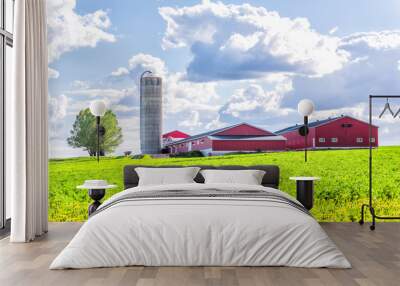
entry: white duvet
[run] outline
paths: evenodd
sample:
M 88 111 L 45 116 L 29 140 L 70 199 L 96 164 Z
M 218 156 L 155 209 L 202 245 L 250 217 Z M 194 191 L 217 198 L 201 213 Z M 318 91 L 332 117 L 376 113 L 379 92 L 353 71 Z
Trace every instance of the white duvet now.
M 351 268 L 350 264 L 341 252 L 327 235 L 314 218 L 289 205 L 257 199 L 209 198 L 161 198 L 136 201 L 121 202 L 101 211 L 86 222 L 68 245 L 51 264 L 50 269 L 106 267 L 135 265 L 158 266 L 279 266 Z M 129 192 L 176 190 L 201 190 L 205 188 L 213 188 L 233 190 L 249 189 L 265 190 L 279 194 L 284 194 L 278 190 L 259 186 L 254 186 L 223 184 L 184 184 L 174 185 L 139 187 L 128 189 L 110 198 L 115 199 Z

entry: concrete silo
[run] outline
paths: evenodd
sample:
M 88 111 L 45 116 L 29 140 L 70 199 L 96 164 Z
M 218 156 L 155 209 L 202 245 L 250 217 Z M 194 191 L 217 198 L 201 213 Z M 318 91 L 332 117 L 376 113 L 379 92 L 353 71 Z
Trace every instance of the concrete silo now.
M 162 78 L 153 75 L 150 71 L 146 71 L 141 75 L 140 82 L 140 132 L 141 154 L 156 154 L 160 153 L 161 147 L 162 125 Z

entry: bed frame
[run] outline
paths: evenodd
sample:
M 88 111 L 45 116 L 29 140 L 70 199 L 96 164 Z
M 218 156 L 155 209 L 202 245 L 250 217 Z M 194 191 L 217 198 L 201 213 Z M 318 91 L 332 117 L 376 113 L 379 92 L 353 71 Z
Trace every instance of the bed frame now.
M 278 189 L 279 185 L 280 175 L 280 171 L 278 166 L 274 165 L 265 165 L 243 166 L 234 165 L 222 166 L 210 166 L 202 165 L 180 166 L 175 165 L 161 166 L 154 166 L 132 165 L 128 165 L 124 167 L 124 189 L 132 188 L 138 186 L 139 178 L 135 170 L 136 167 L 166 168 L 172 168 L 191 167 L 195 166 L 201 168 L 201 170 L 207 169 L 228 170 L 246 170 L 250 169 L 267 171 L 262 180 L 262 186 Z M 194 180 L 198 183 L 204 183 L 204 177 L 199 173 Z

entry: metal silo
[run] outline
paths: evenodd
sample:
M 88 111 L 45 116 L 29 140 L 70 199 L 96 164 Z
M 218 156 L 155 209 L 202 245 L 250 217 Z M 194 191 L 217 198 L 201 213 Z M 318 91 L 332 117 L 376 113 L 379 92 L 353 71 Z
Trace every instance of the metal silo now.
M 140 132 L 141 154 L 155 154 L 160 153 L 161 146 L 162 126 L 162 78 L 153 75 L 151 71 L 146 71 L 141 75 L 140 82 Z

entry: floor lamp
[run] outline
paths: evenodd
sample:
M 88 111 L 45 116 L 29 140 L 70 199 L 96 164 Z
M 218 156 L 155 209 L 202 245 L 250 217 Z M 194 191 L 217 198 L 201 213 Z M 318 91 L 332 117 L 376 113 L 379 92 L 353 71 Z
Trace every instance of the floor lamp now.
M 97 160 L 99 163 L 100 147 L 100 136 L 104 136 L 105 132 L 105 128 L 102 126 L 100 126 L 100 117 L 105 115 L 106 110 L 106 106 L 103 100 L 97 100 L 90 103 L 90 110 L 92 114 L 96 117 L 96 121 L 97 139 Z
M 304 148 L 305 162 L 307 162 L 307 149 L 309 128 L 308 125 L 308 117 L 313 113 L 314 109 L 314 104 L 311 100 L 307 99 L 304 99 L 299 102 L 298 107 L 298 111 L 304 118 L 304 124 L 303 126 L 299 128 L 299 134 L 305 138 L 305 144 Z

